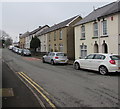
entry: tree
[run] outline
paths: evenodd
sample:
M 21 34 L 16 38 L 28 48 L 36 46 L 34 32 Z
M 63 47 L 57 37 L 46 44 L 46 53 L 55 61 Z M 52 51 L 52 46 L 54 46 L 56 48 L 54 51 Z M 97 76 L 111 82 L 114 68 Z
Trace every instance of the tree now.
M 30 43 L 30 48 L 34 50 L 35 53 L 36 51 L 36 49 L 41 46 L 41 43 L 39 39 L 35 36 L 34 39 L 32 36 L 32 39 Z
M 5 45 L 7 47 L 12 44 L 12 40 L 13 41 L 11 37 L 9 36 L 10 35 L 5 32 L 6 31 L 0 30 L 0 48 L 2 46 L 4 49 Z

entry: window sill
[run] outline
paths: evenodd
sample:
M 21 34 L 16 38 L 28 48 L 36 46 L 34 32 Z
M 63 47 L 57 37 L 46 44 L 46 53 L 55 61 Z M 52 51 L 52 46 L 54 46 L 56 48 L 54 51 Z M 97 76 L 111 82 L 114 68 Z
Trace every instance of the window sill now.
M 95 36 L 91 38 L 93 39 L 97 39 L 98 37 L 97 36 L 95 37 Z
M 85 40 L 85 37 L 84 39 L 82 38 L 79 40 Z
M 101 38 L 108 37 L 108 35 L 103 35 L 101 36 L 99 37 Z

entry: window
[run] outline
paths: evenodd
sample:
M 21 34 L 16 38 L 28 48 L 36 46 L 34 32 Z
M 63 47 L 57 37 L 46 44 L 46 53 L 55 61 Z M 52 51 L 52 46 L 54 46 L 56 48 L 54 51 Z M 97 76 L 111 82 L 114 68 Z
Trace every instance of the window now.
M 57 53 L 56 56 L 68 56 L 64 53 Z
M 105 20 L 103 21 L 102 22 L 102 35 L 107 35 L 107 21 Z
M 49 43 L 50 41 L 50 32 L 48 37 L 49 39 Z
M 98 37 L 98 23 L 97 22 L 93 24 L 94 33 L 94 37 Z
M 85 39 L 85 27 L 84 24 L 81 28 L 81 39 Z
M 94 59 L 99 59 L 104 60 L 105 58 L 105 56 L 103 55 L 95 55 Z
M 59 51 L 62 52 L 63 52 L 63 44 L 59 44 Z
M 49 53 L 51 50 L 51 45 L 49 45 Z
M 59 39 L 62 40 L 62 30 L 60 30 L 60 35 Z
M 87 56 L 86 59 L 93 59 L 94 55 L 95 54 L 91 54 Z
M 114 55 L 109 57 L 112 59 L 113 60 L 120 60 L 120 55 Z
M 56 30 L 54 33 L 54 41 L 56 41 Z
M 80 52 L 81 56 L 79 57 L 84 58 L 87 56 L 87 45 L 83 45 L 85 44 L 81 45 L 80 46 Z
M 54 44 L 54 51 L 57 52 L 57 46 L 58 45 Z

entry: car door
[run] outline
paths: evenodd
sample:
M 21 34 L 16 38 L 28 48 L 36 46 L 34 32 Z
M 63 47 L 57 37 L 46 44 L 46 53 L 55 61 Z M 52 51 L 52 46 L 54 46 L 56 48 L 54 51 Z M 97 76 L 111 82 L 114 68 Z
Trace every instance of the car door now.
M 101 54 L 96 54 L 94 57 L 92 64 L 93 64 L 92 69 L 94 70 L 98 70 L 100 65 L 102 65 L 100 64 L 104 62 L 105 56 Z
M 94 54 L 89 54 L 91 55 L 88 55 L 85 59 L 81 61 L 81 64 L 82 68 L 88 69 L 92 69 L 92 65 Z

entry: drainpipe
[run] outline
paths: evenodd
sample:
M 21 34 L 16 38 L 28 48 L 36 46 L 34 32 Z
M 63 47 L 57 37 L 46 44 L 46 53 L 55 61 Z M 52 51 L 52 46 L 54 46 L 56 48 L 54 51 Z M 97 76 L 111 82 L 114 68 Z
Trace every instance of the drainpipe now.
M 101 47 L 100 40 L 100 20 L 101 19 L 97 18 L 98 24 L 98 42 L 99 46 L 98 47 L 99 51 L 98 51 L 100 54 L 100 47 L 101 49 L 100 45 Z

